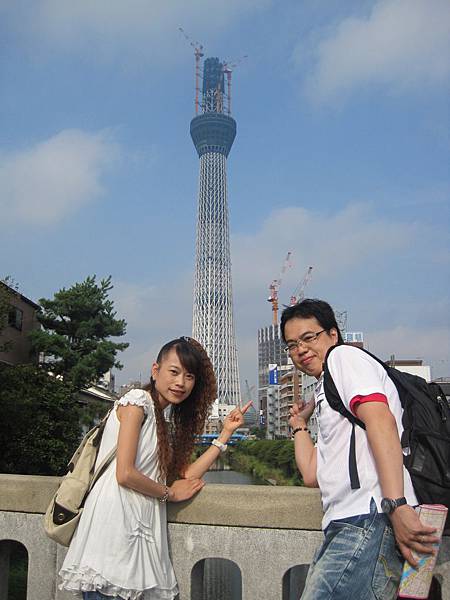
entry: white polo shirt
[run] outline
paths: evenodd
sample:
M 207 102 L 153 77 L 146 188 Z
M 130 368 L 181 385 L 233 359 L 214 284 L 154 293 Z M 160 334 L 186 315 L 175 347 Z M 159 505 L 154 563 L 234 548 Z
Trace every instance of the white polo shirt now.
M 324 513 L 322 524 L 324 530 L 332 520 L 370 513 L 370 498 L 374 498 L 379 512 L 381 512 L 382 491 L 378 479 L 375 462 L 368 442 L 366 432 L 360 426 L 355 426 L 356 440 L 356 460 L 361 488 L 355 490 L 351 490 L 348 462 L 352 425 L 347 419 L 329 406 L 323 392 L 323 374 L 316 385 L 315 400 L 318 428 L 317 455 L 317 478 L 321 493 Z M 387 399 L 389 407 L 396 420 L 400 438 L 403 431 L 402 422 L 402 409 L 397 390 L 382 366 L 369 356 L 354 347 L 343 345 L 333 350 L 328 360 L 328 368 L 344 405 L 350 410 L 350 401 L 357 396 L 366 396 L 372 394 L 383 394 Z M 408 471 L 403 466 L 404 486 L 404 495 L 410 505 L 418 504 Z

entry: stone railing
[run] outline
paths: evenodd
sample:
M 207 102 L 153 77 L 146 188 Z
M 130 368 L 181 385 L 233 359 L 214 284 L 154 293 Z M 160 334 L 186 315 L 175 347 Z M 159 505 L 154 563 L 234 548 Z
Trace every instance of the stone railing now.
M 320 530 L 321 512 L 318 491 L 305 488 L 225 485 L 208 484 L 192 501 L 169 505 L 169 539 L 174 566 L 179 584 L 181 600 L 212 600 L 241 598 L 245 600 L 297 600 L 311 559 L 322 538 Z M 66 550 L 45 537 L 42 524 L 42 516 L 58 483 L 58 478 L 46 477 L 0 475 L 0 600 L 7 600 L 8 558 L 8 539 L 23 544 L 28 552 L 28 577 L 27 600 L 73 600 L 74 596 L 57 590 L 57 574 Z M 442 588 L 442 599 L 450 600 L 450 538 L 444 538 L 435 575 Z M 227 590 L 223 588 L 224 582 L 231 587 Z

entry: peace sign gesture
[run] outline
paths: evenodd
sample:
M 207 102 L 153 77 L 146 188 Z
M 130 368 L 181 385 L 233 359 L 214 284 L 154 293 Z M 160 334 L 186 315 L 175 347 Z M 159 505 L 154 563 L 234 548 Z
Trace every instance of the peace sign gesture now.
M 230 412 L 224 420 L 222 432 L 227 434 L 231 437 L 232 434 L 240 427 L 244 426 L 244 415 L 250 407 L 252 405 L 252 401 L 250 401 L 241 408 L 237 407 Z

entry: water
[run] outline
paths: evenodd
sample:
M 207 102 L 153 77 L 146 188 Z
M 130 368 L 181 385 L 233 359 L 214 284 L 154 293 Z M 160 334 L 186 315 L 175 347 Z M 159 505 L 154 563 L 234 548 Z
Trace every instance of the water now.
M 251 475 L 230 470 L 213 470 L 206 473 L 203 478 L 206 483 L 221 484 L 255 485 L 257 482 Z

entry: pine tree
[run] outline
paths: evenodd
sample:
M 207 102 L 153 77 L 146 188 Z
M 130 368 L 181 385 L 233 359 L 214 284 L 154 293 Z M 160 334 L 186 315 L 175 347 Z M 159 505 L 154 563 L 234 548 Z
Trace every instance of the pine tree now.
M 123 367 L 116 358 L 117 352 L 125 350 L 129 344 L 113 342 L 108 338 L 122 336 L 126 333 L 126 322 L 122 319 L 116 319 L 113 301 L 109 299 L 109 293 L 112 288 L 110 276 L 97 284 L 95 275 L 86 278 L 82 283 L 77 283 L 68 289 L 64 288 L 57 292 L 52 300 L 40 298 L 41 311 L 37 317 L 43 329 L 30 333 L 33 349 L 37 352 L 44 354 L 43 367 L 57 376 L 61 376 L 63 381 L 74 389 L 79 390 L 92 384 L 113 367 L 119 369 Z

